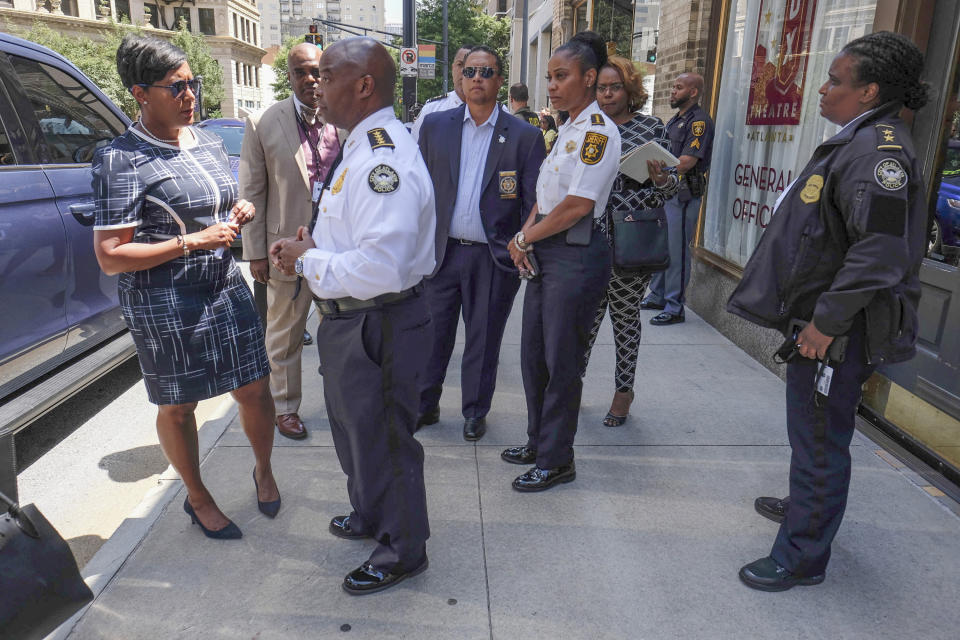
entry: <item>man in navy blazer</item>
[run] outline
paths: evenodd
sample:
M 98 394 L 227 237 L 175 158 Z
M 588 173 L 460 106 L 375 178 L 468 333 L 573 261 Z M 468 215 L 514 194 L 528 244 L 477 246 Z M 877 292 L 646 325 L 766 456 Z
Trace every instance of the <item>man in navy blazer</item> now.
M 536 184 L 541 163 L 546 155 L 541 130 L 512 116 L 497 103 L 497 94 L 503 83 L 501 58 L 492 48 L 481 46 L 473 48 L 465 61 L 462 79 L 466 102 L 457 108 L 427 115 L 420 130 L 419 145 L 434 184 L 437 217 L 436 270 L 424 283 L 434 329 L 433 349 L 421 389 L 419 427 L 439 421 L 439 402 L 446 371 L 456 340 L 459 317 L 462 310 L 466 332 L 461 378 L 464 439 L 477 440 L 483 436 L 494 390 L 501 343 L 505 327 L 519 284 L 519 274 L 508 254 L 507 244 L 521 228 L 536 200 Z

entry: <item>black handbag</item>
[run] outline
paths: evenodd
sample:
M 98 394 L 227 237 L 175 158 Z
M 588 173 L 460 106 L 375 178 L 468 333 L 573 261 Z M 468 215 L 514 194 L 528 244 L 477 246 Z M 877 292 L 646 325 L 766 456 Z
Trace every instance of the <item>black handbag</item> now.
M 666 270 L 670 262 L 667 221 L 665 212 L 661 209 L 625 211 L 612 211 L 611 216 L 612 227 L 611 234 L 613 249 L 613 269 L 615 274 L 622 277 L 635 277 Z
M 65 541 L 33 504 L 19 507 L 0 492 L 0 541 L 0 637 L 22 639 L 42 639 L 93 599 L 93 594 L 82 578 L 73 555 Z

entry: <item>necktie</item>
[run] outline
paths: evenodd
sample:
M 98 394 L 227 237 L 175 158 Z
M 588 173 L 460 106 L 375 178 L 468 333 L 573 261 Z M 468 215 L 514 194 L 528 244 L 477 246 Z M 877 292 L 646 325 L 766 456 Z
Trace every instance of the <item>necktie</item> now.
M 313 126 L 315 122 L 317 114 L 317 110 L 309 107 L 305 105 L 301 105 L 300 110 L 302 116 L 304 120 L 308 125 Z

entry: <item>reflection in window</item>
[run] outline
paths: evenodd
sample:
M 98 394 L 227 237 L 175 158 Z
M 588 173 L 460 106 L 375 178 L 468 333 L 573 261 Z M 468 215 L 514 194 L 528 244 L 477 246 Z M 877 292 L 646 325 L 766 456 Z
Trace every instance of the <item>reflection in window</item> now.
M 943 130 L 944 146 L 942 150 L 940 169 L 931 204 L 930 234 L 927 258 L 956 265 L 960 262 L 960 64 L 958 64 L 944 115 Z
M 103 102 L 73 77 L 56 68 L 15 56 L 9 56 L 31 104 L 45 141 L 40 150 L 40 161 L 46 163 L 81 163 L 90 161 L 96 148 L 107 144 L 125 128 L 123 124 Z
M 183 20 L 187 31 L 193 32 L 190 11 L 188 7 L 174 7 L 174 29 L 180 29 L 181 20 Z
M 216 35 L 215 23 L 214 10 L 209 8 L 198 8 L 198 20 L 200 33 L 207 35 Z

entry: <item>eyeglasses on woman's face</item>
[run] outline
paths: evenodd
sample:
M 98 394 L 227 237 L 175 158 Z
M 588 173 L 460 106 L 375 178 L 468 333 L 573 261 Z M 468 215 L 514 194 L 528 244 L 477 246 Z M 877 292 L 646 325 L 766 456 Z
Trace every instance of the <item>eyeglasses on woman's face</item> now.
M 139 83 L 136 85 L 145 88 L 161 88 L 169 90 L 174 99 L 181 98 L 189 88 L 194 95 L 197 95 L 202 85 L 202 77 L 198 76 L 190 80 L 180 80 L 168 85 L 163 85 Z
M 624 89 L 624 83 L 614 83 L 610 84 L 597 84 L 597 92 L 600 94 L 605 94 L 609 91 L 611 93 L 618 93 Z
M 488 79 L 492 77 L 496 74 L 496 69 L 492 67 L 464 67 L 463 72 L 463 77 L 470 79 L 474 78 L 475 75 L 479 73 L 480 77 L 484 79 Z

